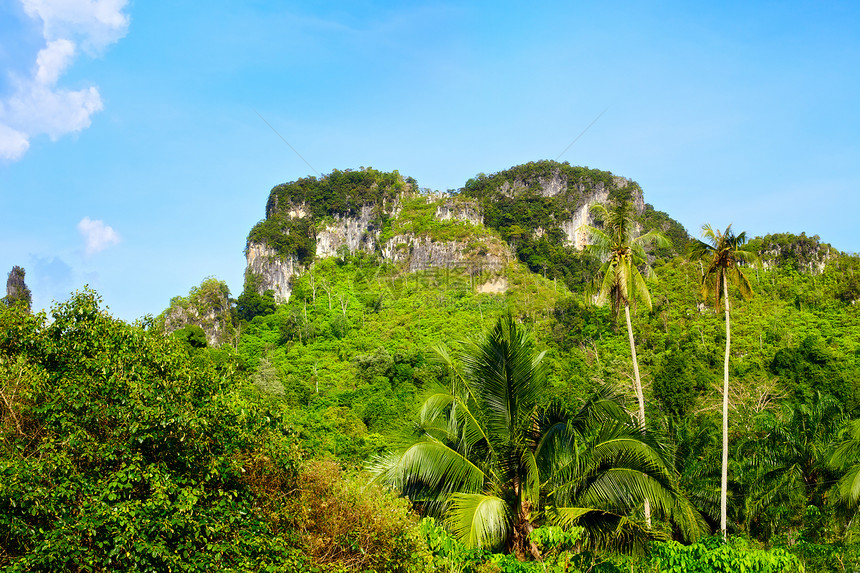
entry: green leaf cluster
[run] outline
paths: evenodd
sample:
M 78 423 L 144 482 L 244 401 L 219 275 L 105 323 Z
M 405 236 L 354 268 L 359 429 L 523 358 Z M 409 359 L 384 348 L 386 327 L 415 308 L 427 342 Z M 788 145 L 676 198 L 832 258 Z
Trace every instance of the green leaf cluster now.
M 295 479 L 298 457 L 277 413 L 251 407 L 243 398 L 235 357 L 227 350 L 199 351 L 155 331 L 146 323 L 130 325 L 112 318 L 101 308 L 97 294 L 85 289 L 54 308 L 51 323 L 44 315 L 28 316 L 16 309 L 0 310 L 0 384 L 4 400 L 0 454 L 0 562 L 7 571 L 85 571 L 94 570 L 160 571 L 262 570 L 276 563 L 299 567 L 304 560 L 290 531 L 279 531 L 259 505 L 256 484 L 247 479 L 251 461 L 262 456 L 270 461 L 259 479 L 288 483 Z

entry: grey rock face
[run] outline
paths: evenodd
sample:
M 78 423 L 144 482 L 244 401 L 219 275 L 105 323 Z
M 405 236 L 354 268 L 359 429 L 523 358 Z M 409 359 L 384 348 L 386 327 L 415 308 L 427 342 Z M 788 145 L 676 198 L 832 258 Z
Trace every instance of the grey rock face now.
M 249 243 L 247 247 L 246 262 L 246 272 L 258 276 L 258 290 L 260 294 L 269 289 L 273 290 L 276 302 L 283 303 L 288 301 L 292 291 L 292 278 L 303 271 L 303 268 L 294 257 L 286 258 L 279 257 L 275 250 L 261 243 Z
M 360 213 L 357 217 L 336 217 L 334 222 L 326 225 L 324 229 L 317 232 L 316 239 L 316 255 L 322 258 L 336 256 L 341 249 L 346 248 L 351 254 L 359 251 L 372 252 L 376 249 L 379 231 L 372 228 L 374 219 L 373 214 L 373 207 L 367 204 L 361 208 Z
M 410 234 L 396 236 L 389 240 L 382 248 L 383 259 L 395 263 L 406 263 L 410 272 L 440 268 L 465 268 L 472 274 L 478 274 L 485 271 L 499 271 L 511 260 L 512 256 L 508 248 L 500 241 L 487 241 L 473 245 L 460 241 L 434 241 L 427 237 L 416 237 Z
M 514 258 L 509 246 L 498 238 L 479 233 L 480 237 L 451 241 L 434 240 L 430 235 L 407 232 L 381 238 L 380 220 L 398 217 L 406 195 L 401 195 L 392 202 L 390 198 L 382 206 L 364 205 L 351 216 L 337 216 L 316 227 L 316 257 L 324 258 L 337 256 L 345 251 L 354 254 L 358 252 L 377 253 L 386 261 L 404 265 L 412 272 L 436 268 L 465 268 L 470 274 L 499 271 Z M 265 244 L 250 242 L 247 247 L 247 273 L 256 276 L 259 293 L 269 289 L 274 290 L 276 302 L 289 301 L 294 278 L 306 270 L 293 258 L 281 258 Z M 590 186 L 578 182 L 570 196 L 571 219 L 557 222 L 565 234 L 565 243 L 582 250 L 587 242 L 587 236 L 579 230 L 582 224 L 594 224 L 590 211 L 592 204 L 608 202 L 610 190 L 601 180 Z M 460 196 L 450 196 L 441 192 L 420 196 L 430 204 L 435 204 L 435 220 L 440 221 L 461 221 L 482 229 L 484 221 L 479 202 Z M 567 177 L 557 171 L 550 176 L 539 179 L 539 193 L 545 197 L 554 197 L 571 191 Z M 309 216 L 311 210 L 304 204 L 279 204 L 270 200 L 266 216 L 276 212 L 287 212 L 291 218 Z M 509 181 L 499 188 L 504 195 L 513 196 L 535 186 L 523 181 Z M 632 195 L 635 208 L 641 214 L 645 205 L 640 188 L 634 186 Z M 615 176 L 610 186 L 625 188 L 632 182 L 624 178 Z
M 447 199 L 441 204 L 437 206 L 435 217 L 438 221 L 453 220 L 460 220 L 475 225 L 483 225 L 483 217 L 480 208 L 476 202 L 472 201 L 459 201 L 451 199 Z
M 380 244 L 380 231 L 374 205 L 364 205 L 355 216 L 339 216 L 324 224 L 316 233 L 316 257 L 324 258 L 337 256 L 345 250 L 353 254 L 357 252 L 379 253 L 384 261 L 405 264 L 410 272 L 438 268 L 464 268 L 473 274 L 488 271 L 498 271 L 512 259 L 510 249 L 501 240 L 489 237 L 476 241 L 435 241 L 427 236 L 417 236 L 411 233 L 397 235 Z M 260 242 L 249 242 L 246 251 L 246 273 L 256 276 L 259 294 L 273 289 L 277 303 L 287 302 L 292 294 L 293 279 L 307 270 L 293 257 L 281 258 L 275 250 Z M 439 221 L 457 220 L 477 226 L 483 226 L 482 212 L 476 202 L 439 194 L 426 196 L 428 203 L 438 203 L 434 218 Z M 310 211 L 303 205 L 278 205 L 278 209 L 289 209 L 290 217 L 306 217 Z M 386 216 L 396 217 L 400 210 L 399 201 L 386 206 Z

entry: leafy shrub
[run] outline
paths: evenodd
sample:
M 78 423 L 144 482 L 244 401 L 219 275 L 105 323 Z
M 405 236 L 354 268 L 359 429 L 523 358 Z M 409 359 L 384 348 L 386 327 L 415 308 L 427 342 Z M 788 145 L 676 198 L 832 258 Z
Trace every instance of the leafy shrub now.
M 237 305 L 236 307 L 238 316 L 241 320 L 249 322 L 258 316 L 266 316 L 275 312 L 276 308 L 276 304 L 273 290 L 269 289 L 260 294 L 258 291 L 259 278 L 252 274 L 247 274 L 243 291 L 237 300 Z
M 290 498 L 287 513 L 292 516 L 291 525 L 299 534 L 304 551 L 314 564 L 326 571 L 337 571 L 418 572 L 429 555 L 416 527 L 417 518 L 412 514 L 407 500 L 398 498 L 374 485 L 369 485 L 361 475 L 345 476 L 335 461 L 313 460 L 303 466 L 298 477 L 298 486 Z
M 713 536 L 691 545 L 686 546 L 674 541 L 659 543 L 652 546 L 652 562 L 661 573 L 798 573 L 805 571 L 804 566 L 796 556 L 778 548 L 769 550 L 753 549 L 742 538 L 734 538 L 726 544 L 720 536 Z
M 193 348 L 204 348 L 208 345 L 205 333 L 199 325 L 194 324 L 186 326 L 173 332 L 173 336 L 178 340 L 180 340 L 186 343 Z
M 691 410 L 700 392 L 706 387 L 708 380 L 708 372 L 699 362 L 694 352 L 689 349 L 679 349 L 671 350 L 665 354 L 653 377 L 653 391 L 655 398 L 659 401 L 665 412 L 679 419 L 683 417 Z

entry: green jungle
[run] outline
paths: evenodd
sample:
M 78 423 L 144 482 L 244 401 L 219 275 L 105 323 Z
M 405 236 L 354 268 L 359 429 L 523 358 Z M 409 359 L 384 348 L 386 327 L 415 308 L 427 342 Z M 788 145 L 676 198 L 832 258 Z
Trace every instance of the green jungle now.
M 128 323 L 111 316 L 97 292 L 85 287 L 45 313 L 32 313 L 23 268 L 12 269 L 0 317 L 0 569 L 12 572 L 185 571 L 710 573 L 860 571 L 860 259 L 803 233 L 751 237 L 720 220 L 691 231 L 643 201 L 639 185 L 598 170 L 541 160 L 490 175 L 480 174 L 454 192 L 419 191 L 416 180 L 363 167 L 299 180 L 272 189 L 263 220 L 250 231 L 248 241 L 298 265 L 287 301 L 252 271 L 235 300 L 224 282 L 209 276 L 161 313 Z M 326 226 L 364 215 L 377 247 L 344 248 L 321 257 L 317 241 Z M 406 238 L 457 246 L 462 256 L 450 265 L 411 268 Z M 589 244 L 581 251 L 569 243 L 563 223 L 591 201 L 590 217 L 576 228 Z M 436 218 L 439 202 L 480 211 L 482 222 Z M 542 191 L 553 176 L 567 183 L 555 195 Z M 304 217 L 288 213 L 304 205 Z

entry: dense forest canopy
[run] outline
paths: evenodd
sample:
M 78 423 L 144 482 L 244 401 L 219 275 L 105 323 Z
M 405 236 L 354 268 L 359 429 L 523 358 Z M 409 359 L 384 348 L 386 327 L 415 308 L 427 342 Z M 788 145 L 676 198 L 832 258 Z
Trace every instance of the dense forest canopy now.
M 643 201 L 637 184 L 606 172 L 544 161 L 474 178 L 447 199 L 479 204 L 484 225 L 440 220 L 413 180 L 367 168 L 296 181 L 272 189 L 264 220 L 248 235 L 305 264 L 284 304 L 250 286 L 234 300 L 223 282 L 211 278 L 175 300 L 159 319 L 126 324 L 107 315 L 96 293 L 87 289 L 56 305 L 50 318 L 16 303 L 0 307 L 0 565 L 9 571 L 204 570 L 441 571 L 851 571 L 860 563 L 855 478 L 860 468 L 860 257 L 837 252 L 819 238 L 787 233 L 751 238 L 742 248 L 761 257 L 762 267 L 741 263 L 753 296 L 746 298 L 730 283 L 731 341 L 727 346 L 724 308 L 700 293 L 707 266 L 687 257 L 690 236 L 680 224 Z M 560 225 L 597 187 L 606 191 L 607 206 L 639 196 L 631 239 L 658 230 L 672 245 L 648 245 L 636 269 L 650 265 L 656 278 L 646 281 L 650 305 L 629 297 L 630 326 L 611 307 L 595 305 L 607 261 L 567 244 Z M 366 206 L 382 238 L 414 233 L 433 241 L 505 240 L 516 256 L 502 269 L 431 268 L 412 273 L 372 252 L 344 250 L 326 258 L 316 256 L 316 231 L 335 217 L 358 216 Z M 707 535 L 720 529 L 722 387 L 728 345 L 727 540 Z M 388 466 L 387 482 L 410 492 L 410 502 L 372 484 L 366 472 L 417 444 L 432 454 Z M 495 368 L 469 358 L 475 349 L 502 346 L 513 331 L 525 351 L 509 345 Z M 522 395 L 516 423 L 505 426 L 497 408 Z M 488 371 L 526 374 L 531 363 L 540 375 L 510 376 L 491 386 Z M 644 415 L 639 417 L 633 360 L 640 371 Z M 546 194 L 546 181 L 567 181 L 556 195 Z M 226 335 L 212 344 L 206 339 L 217 323 Z M 467 460 L 485 477 L 468 481 Z M 594 227 L 609 234 L 608 219 L 595 218 Z M 471 485 L 454 492 L 453 485 L 460 478 Z M 306 217 L 288 216 L 300 204 Z

